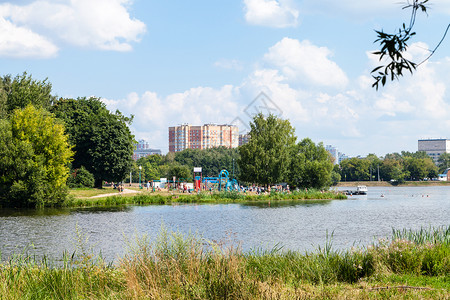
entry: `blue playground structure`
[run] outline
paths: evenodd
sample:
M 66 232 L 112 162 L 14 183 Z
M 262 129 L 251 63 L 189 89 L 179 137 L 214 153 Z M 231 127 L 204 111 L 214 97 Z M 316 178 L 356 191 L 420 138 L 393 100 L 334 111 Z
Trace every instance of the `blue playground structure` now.
M 220 174 L 219 172 L 218 185 L 218 191 L 221 191 L 223 188 L 226 192 L 228 190 L 230 191 L 235 190 L 239 190 L 239 184 L 236 179 L 230 179 L 229 176 L 229 172 L 226 170 L 221 170 Z

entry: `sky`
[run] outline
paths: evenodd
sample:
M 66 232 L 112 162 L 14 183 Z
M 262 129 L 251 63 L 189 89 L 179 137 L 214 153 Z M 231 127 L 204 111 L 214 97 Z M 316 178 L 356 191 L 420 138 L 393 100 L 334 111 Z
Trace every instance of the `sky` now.
M 398 81 L 390 82 L 376 92 L 370 72 L 379 62 L 372 52 L 377 50 L 375 30 L 394 31 L 409 20 L 409 11 L 402 10 L 403 0 L 190 0 L 24 0 L 0 1 L 0 75 L 29 73 L 37 80 L 48 79 L 52 84 L 54 94 L 60 97 L 71 98 L 95 96 L 101 98 L 110 110 L 135 116 L 131 129 L 137 140 L 144 139 L 154 148 L 168 152 L 168 127 L 186 123 L 195 125 L 232 123 L 238 125 L 241 132 L 245 132 L 253 114 L 258 111 L 270 112 L 290 121 L 299 140 L 308 137 L 315 142 L 333 146 L 350 156 L 373 154 L 383 156 L 388 153 L 417 150 L 417 139 L 434 138 L 450 138 L 450 35 L 431 58 L 422 64 L 412 76 L 407 74 Z M 439 42 L 450 20 L 450 0 L 430 0 L 428 14 L 419 14 L 415 27 L 416 35 L 411 41 L 407 57 L 417 62 L 422 61 Z

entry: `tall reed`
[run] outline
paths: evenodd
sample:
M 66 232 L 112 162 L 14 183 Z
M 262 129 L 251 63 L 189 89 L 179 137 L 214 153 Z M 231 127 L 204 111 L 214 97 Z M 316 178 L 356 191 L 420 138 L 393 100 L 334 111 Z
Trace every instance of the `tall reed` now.
M 381 297 L 420 298 L 448 298 L 448 277 L 450 273 L 450 247 L 448 241 L 449 230 L 432 228 L 424 230 L 420 233 L 409 231 L 394 234 L 395 238 L 382 241 L 368 248 L 344 250 L 335 250 L 332 246 L 332 235 L 327 237 L 325 245 L 312 252 L 303 253 L 284 249 L 278 245 L 270 249 L 258 248 L 245 253 L 231 237 L 223 241 L 215 242 L 207 240 L 198 234 L 174 232 L 162 227 L 158 236 L 152 241 L 147 235 L 128 242 L 129 248 L 126 255 L 115 265 L 108 265 L 88 247 L 86 237 L 76 229 L 78 247 L 74 253 L 64 253 L 62 263 L 53 264 L 45 257 L 40 260 L 24 252 L 11 258 L 0 266 L 0 299 L 276 299 L 371 298 L 375 295 L 366 286 L 385 284 L 387 279 L 396 276 L 394 281 L 387 282 L 397 286 L 402 278 L 430 278 L 421 280 L 425 286 L 434 280 L 442 285 L 443 289 L 409 291 L 393 290 L 378 293 Z M 417 235 L 429 237 L 431 239 L 417 238 Z

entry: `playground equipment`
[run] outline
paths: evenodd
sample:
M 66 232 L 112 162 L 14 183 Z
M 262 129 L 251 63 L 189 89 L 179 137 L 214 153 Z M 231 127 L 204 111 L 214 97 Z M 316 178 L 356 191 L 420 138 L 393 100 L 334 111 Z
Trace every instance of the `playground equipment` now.
M 221 191 L 222 189 L 227 190 L 239 190 L 239 185 L 236 179 L 230 179 L 229 176 L 229 172 L 226 170 L 221 170 L 221 172 L 219 174 L 218 187 L 218 191 Z

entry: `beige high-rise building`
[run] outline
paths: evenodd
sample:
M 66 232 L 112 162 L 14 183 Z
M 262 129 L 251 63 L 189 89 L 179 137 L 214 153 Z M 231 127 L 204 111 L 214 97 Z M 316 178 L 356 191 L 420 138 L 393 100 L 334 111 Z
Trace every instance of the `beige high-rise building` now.
M 187 124 L 182 124 L 184 125 L 169 127 L 169 152 L 178 152 L 187 149 L 207 149 L 217 147 L 237 148 L 239 144 L 239 134 L 238 127 L 234 125 L 230 125 L 226 124 L 222 125 L 210 124 L 206 124 L 202 126 L 194 126 Z

